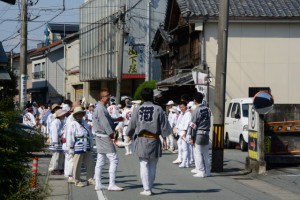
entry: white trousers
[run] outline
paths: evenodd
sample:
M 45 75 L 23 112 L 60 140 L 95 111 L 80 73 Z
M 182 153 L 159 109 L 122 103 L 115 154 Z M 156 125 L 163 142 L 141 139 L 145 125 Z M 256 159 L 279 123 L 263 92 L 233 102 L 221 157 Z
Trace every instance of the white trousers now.
M 91 151 L 87 151 L 87 152 L 80 154 L 75 154 L 73 158 L 73 178 L 76 180 L 80 180 L 81 168 L 83 162 L 84 164 L 84 165 L 86 168 L 87 174 L 86 176 L 87 180 L 88 180 L 94 176 L 94 171 L 95 167 L 92 154 Z
M 183 144 L 182 143 L 184 142 L 180 136 L 177 141 L 178 153 L 177 161 L 178 159 L 178 161 L 182 161 L 182 146 Z
M 209 176 L 211 172 L 211 167 L 209 155 L 209 145 L 199 145 L 195 144 L 194 149 L 194 153 L 195 163 L 196 169 L 200 171 L 203 175 Z
M 174 136 L 175 135 L 171 134 L 165 139 L 167 139 L 167 143 L 168 147 L 172 150 L 174 150 Z
M 64 176 L 67 177 L 73 176 L 73 158 L 74 154 L 70 154 L 67 152 L 65 152 L 65 156 L 64 169 Z
M 118 165 L 119 159 L 117 153 L 110 153 L 106 154 L 102 153 L 98 153 L 97 156 L 97 160 L 95 168 L 95 177 L 94 175 L 95 180 L 99 183 L 101 183 L 101 178 L 103 166 L 105 165 L 106 161 L 106 157 L 108 158 L 110 163 L 109 172 L 109 186 L 114 186 L 115 184 L 116 173 Z
M 139 158 L 140 164 L 140 174 L 144 190 L 147 191 L 152 191 L 153 186 L 156 174 L 156 170 L 158 161 L 158 158 L 153 158 L 149 159 L 143 158 Z
M 52 157 L 50 161 L 49 167 L 49 171 L 59 170 L 63 170 L 64 168 L 64 156 L 63 152 L 60 152 L 56 151 L 52 153 Z
M 181 148 L 182 154 L 181 158 L 182 156 L 182 161 L 181 165 L 186 166 L 184 167 L 189 167 L 190 163 L 190 154 L 189 143 L 184 139 L 180 137 L 178 140 L 181 140 Z
M 132 154 L 133 150 L 133 141 L 131 141 L 132 142 L 128 145 L 125 145 L 126 154 Z M 125 143 L 128 143 L 130 141 L 129 138 L 128 136 L 125 136 Z
M 194 160 L 194 149 L 192 148 L 194 148 L 192 144 L 188 143 L 188 146 L 190 154 L 189 153 L 190 157 L 190 163 L 191 165 Z

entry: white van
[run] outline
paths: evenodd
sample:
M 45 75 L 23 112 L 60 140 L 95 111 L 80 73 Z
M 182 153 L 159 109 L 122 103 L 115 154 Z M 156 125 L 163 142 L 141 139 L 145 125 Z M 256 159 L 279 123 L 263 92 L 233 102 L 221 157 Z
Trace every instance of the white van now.
M 228 106 L 225 118 L 224 140 L 225 145 L 224 143 L 225 148 L 230 148 L 232 143 L 234 143 L 239 144 L 242 151 L 246 151 L 248 146 L 248 123 L 249 109 L 249 105 L 253 103 L 253 98 L 237 98 L 231 100 Z

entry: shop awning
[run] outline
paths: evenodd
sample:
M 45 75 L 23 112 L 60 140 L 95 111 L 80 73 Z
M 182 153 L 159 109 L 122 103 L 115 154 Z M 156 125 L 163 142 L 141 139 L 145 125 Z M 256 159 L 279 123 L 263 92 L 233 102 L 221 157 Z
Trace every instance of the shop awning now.
M 48 87 L 37 87 L 35 88 L 31 88 L 27 89 L 27 93 L 44 93 L 48 91 Z
M 10 80 L 11 80 L 11 78 L 8 72 L 6 72 L 8 71 L 4 69 L 0 69 L 0 80 L 7 80 L 5 81 Z
M 193 82 L 192 72 L 187 72 L 185 73 L 180 73 L 176 75 L 163 80 L 156 83 L 156 86 L 159 88 L 157 89 L 161 88 L 173 86 L 181 86 L 187 84 L 191 82 Z

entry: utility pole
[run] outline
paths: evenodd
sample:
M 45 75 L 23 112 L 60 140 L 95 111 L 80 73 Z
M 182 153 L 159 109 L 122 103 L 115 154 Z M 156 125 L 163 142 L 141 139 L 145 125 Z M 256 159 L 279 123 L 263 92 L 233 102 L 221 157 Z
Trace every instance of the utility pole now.
M 224 121 L 225 109 L 226 87 L 226 82 L 227 60 L 227 53 L 228 31 L 228 20 L 229 0 L 220 0 L 219 9 L 218 34 L 218 51 L 216 65 L 215 91 L 214 108 L 214 128 L 213 135 L 212 158 L 212 171 L 217 172 L 223 172 L 224 145 Z
M 25 0 L 21 0 L 21 32 L 20 51 L 20 76 L 19 97 L 20 109 L 23 110 L 27 101 L 27 1 Z
M 119 22 L 118 20 L 119 26 L 119 57 L 117 71 L 117 76 L 116 99 L 116 103 L 118 104 L 120 103 L 121 95 L 121 87 L 122 77 L 123 63 L 123 59 L 124 41 L 124 36 L 125 18 L 125 11 L 126 7 L 124 4 L 121 8 L 119 18 Z

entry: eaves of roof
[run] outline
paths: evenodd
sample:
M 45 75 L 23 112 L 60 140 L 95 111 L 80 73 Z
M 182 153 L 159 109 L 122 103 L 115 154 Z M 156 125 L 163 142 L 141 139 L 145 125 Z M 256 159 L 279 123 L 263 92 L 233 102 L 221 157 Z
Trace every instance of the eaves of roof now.
M 62 40 L 57 40 L 59 41 L 56 41 L 47 46 L 42 47 L 31 53 L 30 52 L 30 56 L 32 56 L 42 53 L 47 50 L 51 50 L 50 49 L 55 47 L 61 44 L 62 44 Z

